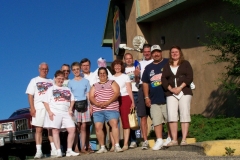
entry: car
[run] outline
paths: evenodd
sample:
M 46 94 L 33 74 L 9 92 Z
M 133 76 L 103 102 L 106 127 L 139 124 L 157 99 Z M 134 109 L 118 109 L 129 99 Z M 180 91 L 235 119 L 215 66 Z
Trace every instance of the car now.
M 3 159 L 8 159 L 8 156 L 15 156 L 19 158 L 17 159 L 25 159 L 26 155 L 30 156 L 34 155 L 36 151 L 35 136 L 35 127 L 31 125 L 31 121 L 32 117 L 31 117 L 29 108 L 21 108 L 23 109 L 16 110 L 9 118 L 4 120 L 0 120 L 0 160 Z M 47 131 L 45 128 L 43 131 L 43 141 L 42 145 L 43 153 L 48 154 L 49 154 L 50 150 L 50 144 L 49 144 Z

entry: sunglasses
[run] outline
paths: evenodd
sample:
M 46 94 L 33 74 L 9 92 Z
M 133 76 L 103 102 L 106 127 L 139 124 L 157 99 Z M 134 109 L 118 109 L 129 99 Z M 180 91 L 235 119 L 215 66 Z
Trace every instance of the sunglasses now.
M 70 70 L 61 70 L 64 72 L 68 72 L 69 74 Z

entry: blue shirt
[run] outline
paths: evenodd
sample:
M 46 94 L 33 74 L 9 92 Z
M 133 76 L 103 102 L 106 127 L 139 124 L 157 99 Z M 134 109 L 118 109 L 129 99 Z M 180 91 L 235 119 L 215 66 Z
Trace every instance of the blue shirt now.
M 68 86 L 70 89 L 74 96 L 74 100 L 77 101 L 85 100 L 87 99 L 86 96 L 90 89 L 90 85 L 88 80 L 84 78 L 82 78 L 82 79 L 78 81 L 73 79 L 68 82 Z
M 145 67 L 145 69 L 142 77 L 142 81 L 149 84 L 149 97 L 151 100 L 151 104 L 165 104 L 166 102 L 166 98 L 164 94 L 164 91 L 162 86 L 161 79 L 163 68 L 167 63 L 168 65 L 168 59 L 163 58 L 162 62 L 161 62 L 157 64 L 151 63 Z

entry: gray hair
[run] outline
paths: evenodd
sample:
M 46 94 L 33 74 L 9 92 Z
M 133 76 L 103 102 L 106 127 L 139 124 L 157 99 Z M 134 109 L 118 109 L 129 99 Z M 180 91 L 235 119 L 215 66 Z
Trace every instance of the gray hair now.
M 39 64 L 39 68 L 42 67 L 40 66 L 44 64 L 48 66 L 49 65 L 45 62 L 43 62 Z

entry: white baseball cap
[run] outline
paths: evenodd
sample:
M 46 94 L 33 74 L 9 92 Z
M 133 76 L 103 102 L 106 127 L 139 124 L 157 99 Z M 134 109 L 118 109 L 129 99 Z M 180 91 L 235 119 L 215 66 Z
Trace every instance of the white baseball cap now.
M 161 51 L 161 47 L 158 45 L 152 45 L 151 50 L 151 54 L 154 50 L 158 50 Z

